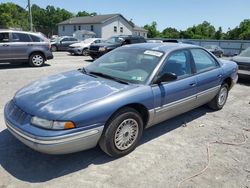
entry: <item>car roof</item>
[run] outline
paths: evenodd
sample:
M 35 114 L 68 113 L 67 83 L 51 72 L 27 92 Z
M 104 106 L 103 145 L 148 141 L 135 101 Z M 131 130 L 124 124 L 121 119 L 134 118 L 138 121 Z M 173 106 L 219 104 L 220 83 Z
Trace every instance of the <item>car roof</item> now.
M 1 32 L 5 32 L 14 33 L 12 32 L 19 33 L 30 34 L 42 37 L 47 37 L 45 35 L 39 32 L 24 31 L 17 30 L 5 29 L 0 29 L 0 34 Z
M 202 47 L 194 45 L 181 43 L 137 43 L 139 44 L 126 45 L 125 47 L 129 48 L 133 48 L 149 50 L 155 50 L 159 51 L 168 52 L 175 50 L 186 48 L 202 48 Z

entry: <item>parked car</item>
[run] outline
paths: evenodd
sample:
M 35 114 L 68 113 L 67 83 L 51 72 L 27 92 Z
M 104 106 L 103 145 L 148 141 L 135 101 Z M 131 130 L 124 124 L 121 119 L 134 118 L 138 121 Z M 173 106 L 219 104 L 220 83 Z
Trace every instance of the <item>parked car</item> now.
M 63 73 L 36 81 L 18 91 L 12 100 L 5 105 L 4 114 L 7 127 L 12 134 L 26 145 L 38 151 L 51 154 L 62 154 L 75 152 L 95 147 L 98 143 L 104 152 L 113 157 L 119 157 L 130 153 L 137 145 L 143 133 L 144 129 L 205 104 L 216 111 L 222 109 L 226 102 L 229 91 L 237 81 L 237 64 L 231 61 L 219 60 L 202 48 L 194 45 L 178 44 L 145 43 L 124 46 L 111 51 L 84 68 Z
M 98 44 L 94 44 L 90 45 L 88 52 L 92 59 L 96 59 L 110 51 L 114 50 L 114 49 L 123 45 L 139 43 L 144 43 L 146 42 L 145 38 L 141 36 L 125 35 L 121 35 L 119 36 L 115 36 L 110 38 L 106 41 L 103 43 Z
M 100 38 L 87 38 L 89 39 L 85 39 L 85 40 L 78 43 L 71 44 L 68 49 L 68 52 L 74 55 L 82 55 L 87 56 L 88 54 L 88 50 L 91 44 L 96 44 L 105 42 L 104 41 L 104 40 Z
M 214 55 L 218 57 L 222 57 L 224 53 L 224 50 L 219 47 L 220 46 L 214 45 L 207 45 L 203 47 L 206 49 L 210 52 L 214 54 Z
M 64 37 L 59 37 L 52 40 L 51 43 L 51 49 L 53 52 L 58 51 L 67 51 L 69 46 L 69 45 L 80 42 L 75 38 L 70 36 L 62 36 Z
M 41 33 L 25 32 L 21 31 L 5 30 L 0 30 L 0 62 L 4 63 L 8 62 L 12 63 L 17 62 L 29 62 L 30 66 L 36 67 L 40 67 L 43 66 L 45 61 L 53 58 L 53 56 L 50 50 L 51 46 L 48 39 L 42 34 Z
M 248 48 L 243 51 L 238 55 L 233 57 L 231 60 L 237 63 L 239 67 L 238 73 L 240 77 L 248 77 L 249 79 L 250 73 L 250 47 Z

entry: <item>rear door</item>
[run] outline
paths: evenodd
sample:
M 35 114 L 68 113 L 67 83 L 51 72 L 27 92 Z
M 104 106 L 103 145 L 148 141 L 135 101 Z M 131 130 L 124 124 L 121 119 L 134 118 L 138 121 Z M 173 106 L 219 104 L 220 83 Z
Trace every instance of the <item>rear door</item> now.
M 11 51 L 11 57 L 12 55 L 13 59 L 22 60 L 27 60 L 29 57 L 29 48 L 31 48 L 33 44 L 32 45 L 32 41 L 29 35 L 24 33 L 13 32 L 11 35 L 11 41 L 10 45 Z
M 197 106 L 204 104 L 210 101 L 217 93 L 219 91 L 222 77 L 222 69 L 216 59 L 206 51 L 202 49 L 190 49 L 191 52 L 196 71 L 197 87 Z
M 174 73 L 178 76 L 177 80 L 169 82 L 158 84 L 154 84 L 151 86 L 153 91 L 155 107 L 155 111 L 154 124 L 158 123 L 175 116 L 190 110 L 190 109 L 194 108 L 195 104 L 197 91 L 196 84 L 196 78 L 193 72 L 194 72 L 191 65 L 191 53 L 187 50 L 181 50 L 171 53 L 165 62 L 163 67 L 158 75 L 161 75 L 165 73 Z
M 4 61 L 7 60 L 11 58 L 10 52 L 10 48 L 9 44 L 10 40 L 9 33 L 7 32 L 1 32 L 0 35 L 0 61 Z

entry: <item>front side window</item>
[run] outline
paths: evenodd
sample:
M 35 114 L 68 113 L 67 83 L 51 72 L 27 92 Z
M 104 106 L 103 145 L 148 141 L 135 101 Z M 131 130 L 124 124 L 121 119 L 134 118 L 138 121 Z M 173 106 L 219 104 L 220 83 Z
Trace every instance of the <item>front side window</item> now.
M 210 70 L 216 68 L 218 65 L 214 58 L 209 54 L 205 51 L 201 49 L 192 49 L 191 51 L 194 61 L 196 68 L 196 72 L 198 73 Z
M 4 33 L 0 33 L 0 43 L 5 43 L 9 42 L 9 33 L 5 32 Z
M 86 70 L 90 73 L 101 73 L 105 75 L 111 76 L 127 82 L 132 83 L 144 84 L 150 76 L 160 61 L 164 54 L 163 52 L 152 50 L 137 49 L 127 48 L 120 48 L 122 49 L 117 49 L 110 52 L 99 58 L 93 63 L 86 67 Z
M 31 42 L 31 40 L 28 34 L 20 33 L 12 33 L 12 42 Z
M 177 51 L 172 53 L 166 61 L 160 73 L 162 75 L 166 73 L 173 73 L 177 75 L 177 79 L 180 79 L 191 75 L 192 73 L 191 69 L 190 56 L 188 51 L 186 50 L 180 50 L 182 51 Z

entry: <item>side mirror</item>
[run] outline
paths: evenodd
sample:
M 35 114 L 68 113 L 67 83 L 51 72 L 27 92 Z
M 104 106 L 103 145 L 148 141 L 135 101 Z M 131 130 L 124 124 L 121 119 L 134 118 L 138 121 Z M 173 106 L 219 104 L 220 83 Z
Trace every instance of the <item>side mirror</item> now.
M 157 84 L 161 84 L 159 83 L 173 81 L 177 79 L 177 75 L 174 73 L 173 73 L 167 72 L 169 73 L 164 73 L 164 74 L 158 77 L 154 83 Z

